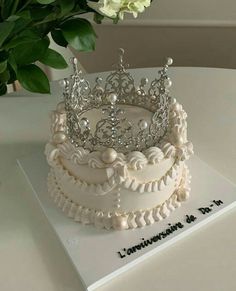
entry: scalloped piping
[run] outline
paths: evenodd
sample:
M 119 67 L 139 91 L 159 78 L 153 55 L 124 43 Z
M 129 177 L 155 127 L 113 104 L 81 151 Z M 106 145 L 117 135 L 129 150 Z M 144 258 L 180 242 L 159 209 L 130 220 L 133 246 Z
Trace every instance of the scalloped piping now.
M 61 189 L 56 180 L 56 179 L 52 169 L 48 175 L 48 190 L 54 201 L 57 205 L 67 216 L 72 218 L 76 221 L 85 224 L 93 224 L 99 228 L 111 229 L 112 228 L 117 230 L 126 229 L 130 229 L 134 228 L 141 227 L 152 224 L 161 220 L 169 216 L 172 211 L 173 211 L 181 205 L 180 201 L 184 201 L 188 198 L 189 190 L 190 178 L 189 172 L 187 166 L 185 166 L 183 176 L 180 183 L 179 187 L 163 204 L 158 206 L 151 209 L 141 210 L 133 212 L 123 213 L 115 213 L 92 209 L 87 208 L 77 204 L 70 200 L 67 195 L 63 193 Z M 183 195 L 184 192 L 187 195 Z
M 182 162 L 177 160 L 171 168 L 167 171 L 165 175 L 160 178 L 159 180 L 155 180 L 144 183 L 140 182 L 136 178 L 119 174 L 122 171 L 116 171 L 114 175 L 110 177 L 106 182 L 94 184 L 95 183 L 88 183 L 77 178 L 70 174 L 68 170 L 59 163 L 59 161 L 54 159 L 54 163 L 50 162 L 50 164 L 55 170 L 55 171 L 59 172 L 59 176 L 61 176 L 67 179 L 71 180 L 71 183 L 75 183 L 77 188 L 90 194 L 99 195 L 104 195 L 112 191 L 115 187 L 119 185 L 123 187 L 132 191 L 136 191 L 140 193 L 147 193 L 156 192 L 162 190 L 171 183 L 173 178 L 175 178 L 179 170 L 179 168 Z
M 50 147 L 54 147 L 58 149 L 62 157 L 68 160 L 70 160 L 75 164 L 81 164 L 83 165 L 88 164 L 89 167 L 94 168 L 98 168 L 115 167 L 121 165 L 126 165 L 130 169 L 139 170 L 144 168 L 148 164 L 157 164 L 161 162 L 165 158 L 175 157 L 176 153 L 175 147 L 168 142 L 163 146 L 163 150 L 158 147 L 151 147 L 143 152 L 134 151 L 125 155 L 121 153 L 117 153 L 117 159 L 111 164 L 107 164 L 102 161 L 102 155 L 100 151 L 90 152 L 80 147 L 76 148 L 68 141 L 65 142 L 56 146 L 55 147 L 52 143 Z

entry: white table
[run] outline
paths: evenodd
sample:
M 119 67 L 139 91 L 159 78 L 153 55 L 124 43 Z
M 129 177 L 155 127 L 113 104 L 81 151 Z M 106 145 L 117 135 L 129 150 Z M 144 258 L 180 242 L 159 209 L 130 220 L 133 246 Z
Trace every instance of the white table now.
M 6 291 L 22 290 L 27 291 L 78 291 L 83 289 L 76 273 L 34 198 L 29 187 L 16 163 L 17 157 L 39 150 L 49 137 L 49 125 L 48 112 L 54 108 L 60 96 L 57 85 L 53 83 L 52 96 L 46 95 L 33 95 L 27 92 L 14 93 L 6 97 L 0 97 L 0 251 L 0 289 Z M 232 210 L 204 228 L 144 262 L 106 285 L 98 289 L 102 291 L 130 290 L 193 291 L 236 291 L 236 230 L 235 226 L 236 212 Z M 229 179 L 236 183 L 236 71 L 223 69 L 189 68 L 171 68 L 170 74 L 174 84 L 172 93 L 184 106 L 188 114 L 189 137 L 195 147 L 195 153 Z M 148 69 L 132 70 L 138 79 L 144 76 L 151 77 L 158 71 L 152 68 Z

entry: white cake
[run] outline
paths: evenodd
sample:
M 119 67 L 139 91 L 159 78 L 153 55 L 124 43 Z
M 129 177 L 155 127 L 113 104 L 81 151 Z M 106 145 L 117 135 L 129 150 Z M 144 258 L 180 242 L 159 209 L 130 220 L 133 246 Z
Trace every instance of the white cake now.
M 190 176 L 185 161 L 193 152 L 192 143 L 187 141 L 187 115 L 180 104 L 173 98 L 169 104 L 168 125 L 166 133 L 158 144 L 141 150 L 134 150 L 123 153 L 109 147 L 98 150 L 91 150 L 84 147 L 74 145 L 68 135 L 66 106 L 64 102 L 59 103 L 56 110 L 51 113 L 52 121 L 51 126 L 52 138 L 46 146 L 45 152 L 51 169 L 48 178 L 48 185 L 49 191 L 55 202 L 64 213 L 78 222 L 85 224 L 93 224 L 97 227 L 102 228 L 119 230 L 143 227 L 159 221 L 167 217 L 176 208 L 180 207 L 181 203 L 188 198 L 190 190 Z M 142 107 L 124 105 L 126 114 L 135 124 L 141 116 L 150 125 L 152 114 Z M 86 116 L 91 121 L 91 131 L 95 131 L 95 126 L 101 118 L 99 109 L 91 109 Z

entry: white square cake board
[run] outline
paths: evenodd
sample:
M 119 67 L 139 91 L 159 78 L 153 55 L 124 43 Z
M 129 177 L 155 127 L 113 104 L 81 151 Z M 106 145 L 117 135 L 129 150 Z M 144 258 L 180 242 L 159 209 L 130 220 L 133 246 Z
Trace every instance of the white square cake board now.
M 181 207 L 172 212 L 170 216 L 162 221 L 146 227 L 132 230 L 120 231 L 109 231 L 78 223 L 67 217 L 62 212 L 54 203 L 48 193 L 46 183 L 49 167 L 46 162 L 46 159 L 42 152 L 21 158 L 17 161 L 21 168 L 48 220 L 55 231 L 71 261 L 76 269 L 86 290 L 93 290 L 104 283 L 127 270 L 182 238 L 186 236 L 230 209 L 236 205 L 236 186 L 234 185 L 198 158 L 193 156 L 188 164 L 192 176 L 191 195 L 188 201 L 183 203 Z M 138 245 L 145 240 L 150 240 L 155 236 L 167 230 L 170 226 L 169 224 L 174 225 L 179 222 L 183 226 L 165 237 L 150 244 L 144 248 L 140 247 L 134 252 L 129 255 L 123 251 Z M 188 214 L 197 218 L 192 222 L 186 219 Z

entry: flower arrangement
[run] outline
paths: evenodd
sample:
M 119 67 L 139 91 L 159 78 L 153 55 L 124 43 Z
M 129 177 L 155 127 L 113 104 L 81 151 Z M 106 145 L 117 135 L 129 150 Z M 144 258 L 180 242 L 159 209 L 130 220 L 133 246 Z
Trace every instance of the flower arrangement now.
M 50 93 L 50 87 L 48 79 L 45 74 L 35 62 L 39 62 L 53 68 L 60 69 L 66 68 L 67 64 L 63 56 L 53 49 L 49 48 L 50 43 L 49 34 L 58 45 L 65 47 L 70 46 L 79 51 L 91 51 L 95 49 L 96 34 L 91 23 L 86 19 L 82 17 L 89 13 L 93 14 L 95 23 L 100 24 L 105 17 L 112 19 L 114 23 L 124 19 L 124 13 L 132 13 L 134 17 L 145 10 L 146 7 L 150 6 L 150 0 L 101 0 L 97 1 L 75 0 L 0 0 L 0 95 L 7 93 L 7 84 L 10 84 L 17 80 L 25 89 L 33 92 L 46 93 Z

